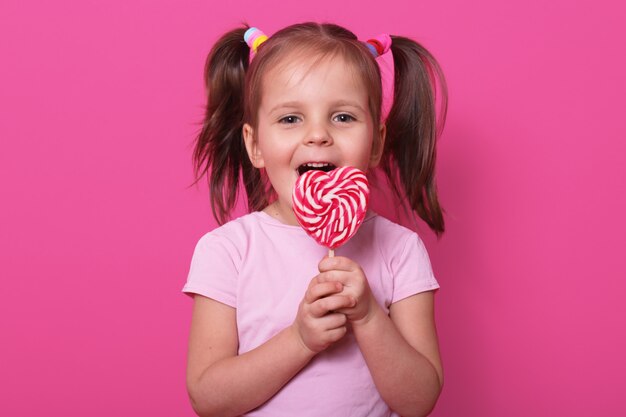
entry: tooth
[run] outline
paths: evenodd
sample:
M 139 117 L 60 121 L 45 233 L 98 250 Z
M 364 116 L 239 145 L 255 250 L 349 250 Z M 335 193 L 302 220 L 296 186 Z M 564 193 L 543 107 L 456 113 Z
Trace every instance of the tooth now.
M 302 167 L 311 168 L 316 168 L 320 169 L 321 168 L 329 167 L 333 164 L 322 162 L 310 162 L 302 164 Z

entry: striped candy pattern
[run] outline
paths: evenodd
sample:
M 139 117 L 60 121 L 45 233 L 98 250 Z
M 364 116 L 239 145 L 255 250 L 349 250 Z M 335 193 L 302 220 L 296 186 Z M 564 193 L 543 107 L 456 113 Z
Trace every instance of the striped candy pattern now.
M 363 172 L 353 167 L 341 167 L 327 173 L 317 170 L 308 171 L 301 175 L 296 182 L 292 195 L 293 207 L 297 220 L 306 232 L 320 244 L 330 249 L 334 249 L 342 245 L 354 235 L 365 218 L 369 199 L 369 186 L 367 178 Z

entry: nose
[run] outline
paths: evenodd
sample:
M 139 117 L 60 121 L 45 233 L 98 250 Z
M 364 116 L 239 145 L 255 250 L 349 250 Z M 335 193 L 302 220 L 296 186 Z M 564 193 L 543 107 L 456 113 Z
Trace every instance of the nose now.
M 323 122 L 312 122 L 310 128 L 307 132 L 305 137 L 305 141 L 306 145 L 328 146 L 332 144 L 333 140 L 331 135 L 326 126 Z

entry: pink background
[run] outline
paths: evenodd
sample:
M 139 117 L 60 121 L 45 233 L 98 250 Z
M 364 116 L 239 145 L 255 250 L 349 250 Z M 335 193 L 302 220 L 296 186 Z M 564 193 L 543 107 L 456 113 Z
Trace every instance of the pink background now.
M 445 388 L 433 416 L 625 416 L 626 340 L 625 172 L 626 154 L 624 7 L 620 1 L 387 1 L 366 6 L 361 1 L 255 2 L 93 1 L 44 2 L 4 0 L 0 8 L 0 274 L 3 280 L 0 295 L 0 415 L 7 416 L 193 416 L 183 382 L 192 301 L 181 292 L 196 240 L 213 226 L 205 187 L 191 187 L 191 144 L 203 112 L 202 68 L 210 45 L 222 32 L 245 19 L 270 33 L 288 24 L 305 20 L 330 20 L 347 26 L 363 38 L 383 31 L 415 37 L 429 48 L 442 63 L 450 88 L 449 120 L 439 148 L 439 184 L 449 229 L 441 241 L 423 232 L 442 289 L 437 296 L 437 318 L 446 375 Z

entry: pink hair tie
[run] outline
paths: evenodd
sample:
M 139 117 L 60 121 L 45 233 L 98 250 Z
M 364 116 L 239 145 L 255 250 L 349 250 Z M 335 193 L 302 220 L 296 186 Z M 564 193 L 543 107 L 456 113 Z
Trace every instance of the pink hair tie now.
M 250 27 L 244 34 L 244 39 L 248 45 L 250 49 L 250 55 L 249 59 L 252 60 L 257 51 L 259 46 L 269 38 L 262 32 L 262 31 L 255 27 Z
M 381 34 L 374 38 L 368 40 L 365 44 L 374 56 L 379 68 L 381 76 L 382 92 L 381 121 L 384 122 L 388 116 L 394 101 L 394 67 L 393 56 L 391 50 L 392 38 L 387 34 Z

